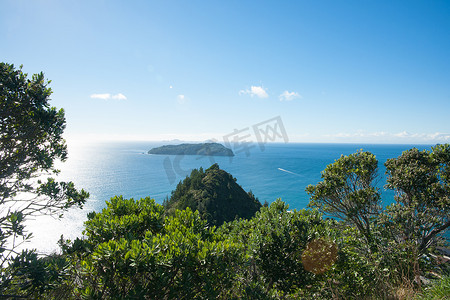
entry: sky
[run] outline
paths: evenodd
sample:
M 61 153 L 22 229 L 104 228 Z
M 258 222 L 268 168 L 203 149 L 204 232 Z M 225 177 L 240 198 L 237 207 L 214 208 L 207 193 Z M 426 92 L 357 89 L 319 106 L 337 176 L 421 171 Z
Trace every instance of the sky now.
M 268 141 L 313 142 L 430 144 L 450 142 L 450 1 L 273 1 L 128 1 L 0 0 L 0 59 L 20 67 L 29 75 L 43 71 L 53 91 L 51 105 L 65 109 L 67 124 L 65 134 L 68 139 L 161 140 L 178 139 L 192 141 L 214 140 L 221 141 L 230 136 L 244 141 L 255 138 L 255 126 L 276 120 L 271 129 L 284 129 L 283 134 L 270 136 Z

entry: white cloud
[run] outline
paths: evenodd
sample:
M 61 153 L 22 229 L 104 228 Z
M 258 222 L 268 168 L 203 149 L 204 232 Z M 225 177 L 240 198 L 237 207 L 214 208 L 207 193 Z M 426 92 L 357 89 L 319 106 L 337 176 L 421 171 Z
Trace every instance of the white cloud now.
M 112 94 L 106 93 L 102 94 L 92 94 L 91 93 L 90 98 L 97 99 L 101 99 L 105 100 L 110 99 L 111 95 Z
M 239 91 L 239 95 L 243 95 L 247 94 L 251 96 L 251 97 L 256 96 L 259 98 L 268 98 L 269 96 L 267 93 L 266 89 L 265 89 L 261 86 L 251 86 L 251 88 L 249 89 Z
M 127 100 L 126 96 L 121 93 L 114 95 L 112 95 L 112 99 L 121 100 Z
M 105 93 L 101 94 L 92 94 L 91 93 L 90 98 L 97 99 L 107 100 L 111 99 L 120 100 L 127 100 L 127 97 L 121 93 L 120 93 L 113 95 L 109 93 Z
M 436 132 L 434 133 L 410 133 L 406 131 L 395 133 L 391 133 L 382 131 L 378 132 L 366 132 L 359 130 L 352 133 L 339 133 L 328 135 L 323 136 L 329 141 L 330 139 L 335 141 L 342 142 L 360 142 L 393 143 L 428 143 L 432 144 L 437 143 L 446 143 L 450 142 L 450 134 Z
M 187 99 L 186 99 L 185 95 L 181 94 L 177 96 L 177 99 L 179 104 L 183 104 L 186 103 Z
M 403 138 L 404 137 L 410 137 L 411 135 L 411 134 L 405 131 L 402 131 L 402 132 L 394 134 L 395 137 Z
M 286 90 L 281 94 L 279 96 L 280 101 L 291 101 L 295 99 L 299 99 L 303 97 L 302 96 L 296 92 L 289 92 Z

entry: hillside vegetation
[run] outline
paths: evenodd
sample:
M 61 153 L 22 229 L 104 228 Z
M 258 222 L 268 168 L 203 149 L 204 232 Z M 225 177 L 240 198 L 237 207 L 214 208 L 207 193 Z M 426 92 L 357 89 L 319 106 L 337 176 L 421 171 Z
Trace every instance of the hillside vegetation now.
M 248 219 L 254 216 L 257 211 L 261 208 L 261 204 L 251 192 L 247 193 L 236 183 L 236 179 L 230 174 L 225 171 L 220 169 L 218 165 L 214 164 L 204 172 L 202 168 L 193 170 L 191 175 L 178 184 L 176 188 L 172 193 L 170 199 L 164 202 L 164 206 L 168 214 L 172 214 L 177 210 L 183 210 L 189 207 L 194 211 L 198 211 L 201 217 L 206 220 L 211 225 L 221 225 L 226 222 L 241 218 Z
M 268 206 L 262 206 L 252 194 L 244 191 L 232 176 L 215 164 L 206 170 L 195 170 L 180 183 L 162 206 L 150 198 L 128 199 L 118 196 L 106 202 L 107 207 L 100 212 L 91 212 L 85 224 L 84 236 L 73 241 L 60 239 L 62 254 L 42 258 L 34 257 L 32 263 L 15 258 L 3 274 L 10 280 L 2 286 L 3 294 L 50 299 L 415 299 L 448 299 L 450 266 L 435 247 L 446 243 L 442 235 L 448 227 L 450 145 L 441 145 L 433 148 L 431 152 L 412 149 L 387 162 L 388 187 L 397 190 L 396 202 L 385 209 L 381 208 L 379 192 L 373 185 L 377 177 L 377 160 L 371 153 L 361 151 L 338 159 L 322 172 L 322 181 L 306 190 L 311 194 L 310 209 L 290 210 L 288 205 L 279 199 Z M 333 215 L 338 219 L 323 218 L 323 212 Z

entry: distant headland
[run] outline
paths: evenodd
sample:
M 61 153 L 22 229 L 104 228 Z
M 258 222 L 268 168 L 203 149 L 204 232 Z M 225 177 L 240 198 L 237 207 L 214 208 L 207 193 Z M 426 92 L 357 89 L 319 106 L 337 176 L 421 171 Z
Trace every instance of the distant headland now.
M 185 144 L 173 145 L 166 145 L 159 147 L 153 148 L 147 152 L 148 154 L 169 155 L 191 155 L 214 156 L 235 156 L 232 150 L 218 143 L 203 143 L 193 144 L 183 143 Z

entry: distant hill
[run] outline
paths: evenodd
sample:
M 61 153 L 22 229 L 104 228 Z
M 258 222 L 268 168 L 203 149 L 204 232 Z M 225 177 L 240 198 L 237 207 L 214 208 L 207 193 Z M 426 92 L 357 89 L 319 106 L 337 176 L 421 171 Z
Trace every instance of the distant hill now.
M 150 154 L 173 155 L 191 155 L 214 156 L 235 156 L 232 150 L 218 143 L 206 143 L 192 144 L 184 143 L 186 144 L 174 145 L 166 145 L 159 147 L 153 148 L 147 152 Z
M 193 170 L 190 176 L 179 183 L 169 199 L 164 202 L 165 210 L 170 214 L 177 209 L 182 210 L 189 207 L 193 210 L 198 210 L 202 218 L 206 219 L 210 225 L 215 225 L 219 226 L 225 222 L 232 221 L 237 218 L 243 218 L 250 219 L 260 209 L 262 205 L 251 192 L 247 193 L 243 189 L 230 174 L 219 168 L 218 164 L 214 164 L 204 172 L 202 168 Z

